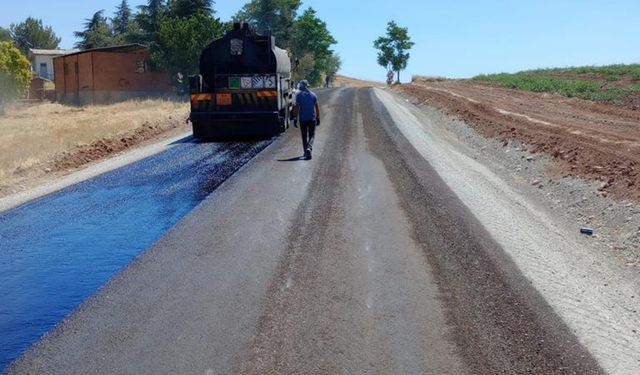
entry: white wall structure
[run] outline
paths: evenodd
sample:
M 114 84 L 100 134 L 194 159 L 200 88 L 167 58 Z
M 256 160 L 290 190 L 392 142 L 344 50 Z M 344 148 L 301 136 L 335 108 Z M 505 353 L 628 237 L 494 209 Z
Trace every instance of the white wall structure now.
M 29 59 L 31 63 L 32 70 L 36 76 L 44 78 L 53 81 L 54 79 L 54 75 L 53 58 L 71 53 L 79 52 L 76 50 L 61 50 L 29 49 Z

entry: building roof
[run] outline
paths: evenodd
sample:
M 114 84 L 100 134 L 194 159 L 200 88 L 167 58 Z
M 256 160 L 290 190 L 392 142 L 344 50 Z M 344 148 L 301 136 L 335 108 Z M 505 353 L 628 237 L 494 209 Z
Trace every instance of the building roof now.
M 65 54 L 65 56 L 69 56 L 76 55 L 84 53 L 93 52 L 98 52 L 121 53 L 128 53 L 135 52 L 148 49 L 148 47 L 144 45 L 135 43 L 131 44 L 112 46 L 92 49 L 82 50 L 76 50 L 71 53 Z
M 57 49 L 56 49 L 29 49 L 29 54 L 32 55 L 49 55 L 58 56 L 77 52 L 79 51 L 74 49 L 73 50 Z

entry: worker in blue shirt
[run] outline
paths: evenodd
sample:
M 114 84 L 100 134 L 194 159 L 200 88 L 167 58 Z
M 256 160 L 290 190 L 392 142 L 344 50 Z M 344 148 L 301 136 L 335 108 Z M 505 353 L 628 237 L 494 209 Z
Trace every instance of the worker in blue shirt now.
M 295 100 L 294 115 L 300 122 L 300 126 L 303 142 L 304 157 L 308 160 L 312 159 L 312 153 L 315 134 L 315 128 L 320 125 L 320 113 L 319 106 L 316 94 L 310 91 L 308 81 L 304 80 L 299 82 L 298 91 Z M 298 127 L 295 120 L 294 121 L 294 126 Z

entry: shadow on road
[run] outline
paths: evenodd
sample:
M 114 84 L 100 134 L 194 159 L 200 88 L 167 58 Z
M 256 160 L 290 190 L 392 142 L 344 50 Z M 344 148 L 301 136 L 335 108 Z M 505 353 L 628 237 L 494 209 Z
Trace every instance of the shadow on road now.
M 194 135 L 190 135 L 183 138 L 177 140 L 169 144 L 172 145 L 182 144 L 191 143 L 198 143 L 196 139 L 192 136 Z
M 235 136 L 219 137 L 197 138 L 191 134 L 183 138 L 176 140 L 169 145 L 186 144 L 193 144 L 216 143 L 256 143 L 275 138 L 272 136 Z
M 287 159 L 279 159 L 278 162 L 288 162 L 303 161 L 307 161 L 307 160 L 304 155 L 300 156 Z

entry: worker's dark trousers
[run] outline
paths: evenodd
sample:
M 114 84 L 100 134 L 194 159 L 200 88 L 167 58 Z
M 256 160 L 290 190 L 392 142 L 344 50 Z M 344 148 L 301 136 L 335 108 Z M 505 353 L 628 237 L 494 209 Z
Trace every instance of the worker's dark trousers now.
M 314 121 L 301 121 L 300 126 L 303 143 L 303 151 L 309 150 L 312 151 L 315 134 L 316 122 Z

